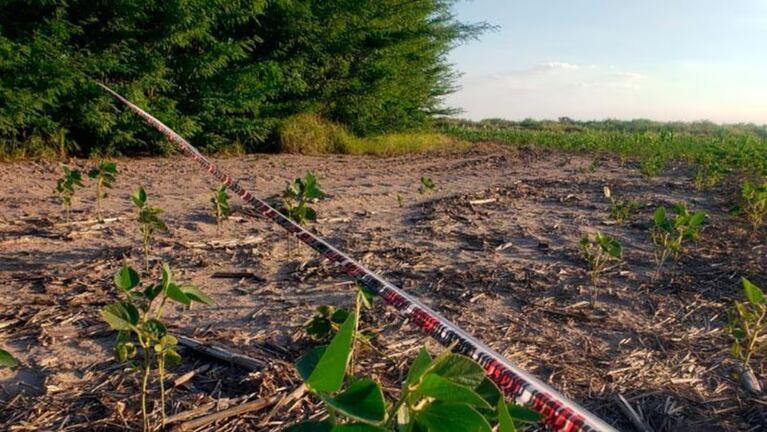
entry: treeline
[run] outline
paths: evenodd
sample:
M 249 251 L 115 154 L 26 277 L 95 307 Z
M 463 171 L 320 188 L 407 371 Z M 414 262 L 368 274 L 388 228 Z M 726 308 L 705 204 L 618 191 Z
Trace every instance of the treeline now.
M 482 32 L 487 25 L 459 23 L 450 10 L 455 0 L 90 0 L 1 0 L 0 5 L 0 153 L 7 155 L 81 154 L 150 154 L 164 152 L 168 144 L 128 112 L 115 108 L 115 102 L 94 84 L 94 79 L 106 83 L 165 122 L 206 151 L 223 151 L 232 146 L 247 150 L 265 150 L 275 142 L 274 133 L 282 120 L 298 113 L 311 113 L 343 125 L 359 136 L 418 128 L 428 125 L 433 116 L 451 113 L 441 105 L 441 97 L 453 91 L 454 72 L 446 60 L 446 53 L 457 44 Z
M 671 133 L 704 137 L 720 137 L 726 135 L 743 135 L 767 140 L 767 125 L 760 125 L 743 123 L 737 124 L 719 124 L 708 121 L 682 122 L 662 122 L 645 119 L 623 120 L 612 119 L 600 120 L 578 121 L 563 116 L 556 120 L 541 120 L 527 119 L 520 121 L 516 121 L 500 119 L 487 119 L 476 121 L 461 119 L 445 118 L 438 121 L 438 125 L 440 129 L 495 130 L 516 130 L 566 132 L 622 132 L 631 134 L 642 133 Z

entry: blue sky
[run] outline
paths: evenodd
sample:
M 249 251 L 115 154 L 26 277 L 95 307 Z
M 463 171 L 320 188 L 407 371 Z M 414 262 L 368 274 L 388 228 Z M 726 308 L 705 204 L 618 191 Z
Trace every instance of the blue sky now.
M 484 21 L 500 27 L 455 49 L 448 58 L 463 75 L 459 80 L 460 90 L 446 98 L 446 105 L 463 108 L 463 117 L 475 119 L 498 117 L 510 119 L 571 117 L 576 119 L 641 118 L 688 121 L 705 119 L 726 123 L 744 122 L 767 123 L 767 0 L 641 0 L 531 0 L 525 1 L 476 0 L 459 2 L 454 9 L 460 20 L 468 22 Z

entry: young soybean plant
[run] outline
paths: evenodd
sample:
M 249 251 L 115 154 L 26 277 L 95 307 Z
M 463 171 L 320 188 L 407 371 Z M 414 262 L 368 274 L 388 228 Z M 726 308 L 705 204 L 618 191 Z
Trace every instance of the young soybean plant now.
M 66 165 L 62 164 L 61 167 L 63 173 L 61 177 L 57 180 L 57 184 L 55 190 L 60 196 L 65 211 L 67 224 L 70 220 L 70 214 L 72 202 L 76 187 L 84 187 L 80 171 L 71 169 Z
M 118 332 L 114 348 L 116 359 L 120 362 L 125 362 L 136 358 L 140 349 L 142 378 L 141 385 L 141 408 L 145 432 L 150 429 L 146 400 L 149 382 L 152 369 L 156 369 L 160 386 L 162 421 L 165 425 L 165 391 L 164 378 L 167 365 L 179 363 L 181 359 L 176 350 L 177 339 L 169 333 L 161 320 L 164 306 L 169 299 L 187 306 L 193 302 L 214 305 L 213 301 L 196 286 L 179 284 L 174 281 L 169 266 L 164 263 L 161 280 L 155 284 L 147 284 L 143 289 L 139 289 L 140 281 L 138 273 L 127 265 L 121 268 L 114 276 L 113 281 L 125 299 L 104 307 L 101 311 L 101 316 L 113 330 Z
M 634 212 L 640 208 L 640 203 L 636 201 L 629 201 L 617 199 L 613 196 L 611 189 L 606 185 L 603 189 L 604 196 L 610 200 L 609 215 L 619 225 L 621 225 L 631 217 Z
M 139 186 L 133 193 L 131 197 L 133 202 L 138 209 L 137 220 L 140 226 L 144 251 L 145 270 L 149 273 L 149 244 L 155 231 L 167 231 L 167 227 L 165 223 L 159 216 L 164 210 L 147 205 L 147 196 L 143 186 Z
M 229 197 L 228 193 L 226 191 L 226 187 L 222 185 L 222 186 L 216 189 L 212 189 L 213 193 L 213 197 L 210 199 L 213 207 L 213 214 L 216 219 L 217 227 L 224 220 L 228 219 L 231 214 L 231 210 L 228 203 Z
M 425 194 L 433 192 L 435 190 L 436 186 L 432 179 L 428 177 L 424 176 L 422 176 L 420 180 L 421 185 L 420 186 L 418 190 L 420 194 Z
M 541 419 L 539 414 L 525 408 L 506 404 L 502 394 L 493 382 L 486 378 L 482 367 L 467 357 L 446 350 L 433 359 L 424 347 L 413 363 L 402 386 L 399 399 L 390 403 L 385 398 L 380 384 L 371 378 L 354 376 L 354 355 L 361 300 L 359 293 L 355 311 L 347 316 L 329 345 L 314 348 L 298 360 L 296 367 L 311 392 L 322 400 L 328 412 L 328 420 L 302 422 L 287 429 L 293 432 L 316 431 L 320 432 L 343 431 L 377 432 L 394 430 L 434 432 L 441 431 L 466 431 L 489 432 L 493 430 L 491 424 L 497 423 L 499 432 L 516 431 L 516 422 L 536 422 Z
M 312 201 L 324 198 L 326 195 L 319 184 L 316 177 L 312 172 L 308 172 L 304 178 L 297 178 L 292 182 L 287 183 L 285 190 L 283 192 L 282 210 L 286 216 L 298 224 L 303 225 L 308 221 L 315 221 L 317 217 L 316 211 L 308 205 Z M 287 236 L 289 255 L 292 248 L 291 243 L 292 234 L 288 233 Z
M 88 173 L 89 178 L 96 180 L 97 218 L 101 221 L 101 208 L 103 199 L 107 197 L 106 189 L 111 189 L 113 185 L 117 173 L 116 164 L 113 162 L 101 161 L 97 166 L 91 169 Z
M 13 369 L 19 365 L 19 362 L 8 352 L 0 347 L 0 367 L 5 367 Z
M 743 185 L 741 191 L 741 203 L 737 209 L 746 216 L 752 225 L 753 233 L 756 233 L 763 224 L 767 215 L 767 182 L 761 186 L 756 186 L 750 182 L 746 181 Z
M 762 290 L 744 277 L 742 283 L 745 292 L 746 302 L 736 301 L 733 307 L 728 312 L 728 321 L 727 330 L 733 339 L 733 344 L 731 352 L 734 357 L 742 362 L 742 382 L 755 383 L 749 386 L 759 390 L 759 385 L 749 364 L 755 352 L 763 351 L 765 347 L 765 342 L 762 337 L 767 331 L 767 300 Z
M 654 245 L 654 253 L 657 267 L 654 279 L 658 278 L 664 264 L 669 256 L 676 259 L 687 250 L 682 246 L 686 240 L 695 241 L 700 238 L 700 229 L 707 216 L 703 211 L 689 212 L 685 204 L 681 203 L 675 206 L 676 216 L 672 220 L 667 214 L 666 208 L 662 206 L 657 208 L 653 217 L 653 225 L 651 229 L 651 234 Z
M 587 234 L 582 237 L 580 244 L 582 254 L 587 263 L 592 283 L 591 296 L 590 304 L 595 308 L 597 296 L 599 278 L 605 270 L 609 262 L 614 261 L 620 261 L 622 256 L 622 248 L 619 242 L 615 239 L 607 235 L 597 232 L 593 237 Z

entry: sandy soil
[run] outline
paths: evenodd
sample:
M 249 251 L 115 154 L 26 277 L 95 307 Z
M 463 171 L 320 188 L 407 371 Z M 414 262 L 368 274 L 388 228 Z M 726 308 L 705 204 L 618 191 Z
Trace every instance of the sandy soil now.
M 315 170 L 329 197 L 316 205 L 321 220 L 311 228 L 419 298 L 623 431 L 632 427 L 616 398 L 622 394 L 655 431 L 704 430 L 756 430 L 767 424 L 767 400 L 737 392 L 724 324 L 727 308 L 741 293 L 738 280 L 742 275 L 767 288 L 765 234 L 750 236 L 747 224 L 726 214 L 735 185 L 724 184 L 709 192 L 695 192 L 688 169 L 674 166 L 664 176 L 646 180 L 635 167 L 604 159 L 592 173 L 591 157 L 507 149 L 486 143 L 463 153 L 384 158 L 343 156 L 318 157 L 263 155 L 219 159 L 217 164 L 263 198 L 279 194 L 287 179 Z M 269 362 L 267 369 L 252 374 L 188 352 L 175 377 L 200 366 L 193 380 L 171 391 L 170 414 L 219 399 L 242 400 L 278 393 L 299 383 L 289 365 L 309 344 L 300 327 L 318 304 L 350 305 L 354 298 L 349 279 L 322 262 L 304 245 L 288 259 L 284 232 L 269 222 L 250 218 L 240 213 L 217 229 L 208 207 L 214 181 L 193 162 L 180 158 L 116 160 L 120 171 L 116 187 L 106 200 L 106 216 L 120 219 L 107 225 L 62 224 L 62 209 L 52 192 L 59 169 L 51 162 L 0 164 L 0 343 L 25 365 L 17 371 L 0 370 L 0 428 L 16 430 L 115 430 L 138 428 L 136 378 L 111 360 L 111 334 L 103 328 L 97 310 L 117 297 L 110 278 L 125 258 L 140 269 L 143 257 L 129 192 L 143 183 L 151 204 L 162 208 L 171 233 L 159 237 L 153 250 L 154 262 L 168 261 L 178 280 L 197 284 L 216 299 L 219 306 L 168 311 L 173 331 L 223 345 Z M 657 282 L 650 281 L 654 266 L 648 228 L 653 208 L 682 201 L 711 215 L 701 241 Z M 389 391 L 395 391 L 397 375 L 426 339 L 381 303 L 363 321 L 382 333 L 375 345 L 389 356 L 365 355 L 361 369 L 385 381 Z M 624 246 L 624 263 L 606 274 L 595 310 L 588 306 L 590 282 L 577 246 L 582 234 L 598 230 L 618 237 Z M 304 397 L 264 420 L 265 410 L 218 423 L 212 430 L 271 430 L 317 413 L 316 403 Z M 621 197 L 638 200 L 644 205 L 632 222 L 619 226 L 610 222 L 602 189 L 607 184 Z M 77 193 L 73 216 L 78 221 L 94 220 L 94 188 Z M 261 278 L 232 279 L 210 278 L 216 272 L 251 272 Z M 418 192 L 420 176 L 432 177 L 438 190 L 425 196 Z M 211 241 L 246 239 L 252 244 L 213 248 Z M 84 170 L 90 161 L 73 162 Z

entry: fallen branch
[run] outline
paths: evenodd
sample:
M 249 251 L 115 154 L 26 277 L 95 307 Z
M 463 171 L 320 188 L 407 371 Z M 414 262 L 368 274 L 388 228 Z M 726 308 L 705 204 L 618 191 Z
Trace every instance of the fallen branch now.
M 306 394 L 308 390 L 306 386 L 302 384 L 287 396 L 283 397 L 264 419 L 262 419 L 258 426 L 263 428 L 279 410 L 284 406 L 293 401 L 297 400 L 301 398 Z
M 214 413 L 182 423 L 174 428 L 173 431 L 183 432 L 187 431 L 191 431 L 214 422 L 246 413 L 261 410 L 276 403 L 279 399 L 277 395 L 266 398 L 263 398 Z
M 207 344 L 188 337 L 180 335 L 176 337 L 181 345 L 192 350 L 217 359 L 240 367 L 249 371 L 260 370 L 266 366 L 265 362 L 244 355 L 235 353 L 222 347 Z

